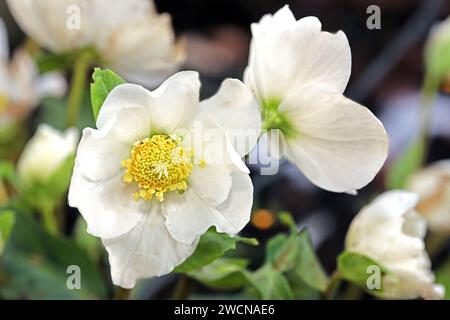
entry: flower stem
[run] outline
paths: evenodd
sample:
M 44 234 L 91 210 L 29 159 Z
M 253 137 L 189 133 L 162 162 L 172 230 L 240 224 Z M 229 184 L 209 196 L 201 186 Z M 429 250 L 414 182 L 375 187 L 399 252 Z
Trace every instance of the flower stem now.
M 118 287 L 115 293 L 114 300 L 129 300 L 131 295 L 131 291 L 130 289 L 126 289 L 121 287 Z
M 193 282 L 190 278 L 184 275 L 182 275 L 176 284 L 172 297 L 172 299 L 177 300 L 186 300 L 188 297 L 194 283 Z
M 329 283 L 327 288 L 323 294 L 325 300 L 331 300 L 335 299 L 335 297 L 340 286 L 342 279 L 341 275 L 337 269 L 336 271 L 334 271 L 330 278 Z
M 82 98 L 86 83 L 86 75 L 90 65 L 90 61 L 92 60 L 92 55 L 88 52 L 81 52 L 74 62 L 74 67 L 72 76 L 71 81 L 71 86 L 69 94 L 68 101 L 66 123 L 66 128 L 68 128 L 76 125 L 79 115 Z
M 42 205 L 40 209 L 44 225 L 48 232 L 54 235 L 58 235 L 60 231 L 56 216 L 55 214 L 54 205 L 46 203 Z

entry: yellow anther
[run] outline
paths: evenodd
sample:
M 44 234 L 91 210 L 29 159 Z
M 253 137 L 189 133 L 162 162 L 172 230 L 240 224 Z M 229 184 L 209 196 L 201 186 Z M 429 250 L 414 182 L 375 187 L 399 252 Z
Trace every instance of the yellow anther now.
M 131 151 L 131 157 L 121 162 L 122 167 L 126 170 L 123 177 L 123 182 L 128 183 L 135 182 L 141 190 L 133 194 L 134 199 L 138 199 L 151 200 L 154 194 L 158 201 L 164 201 L 164 192 L 171 191 L 185 191 L 187 188 L 187 180 L 193 168 L 190 157 L 185 156 L 191 153 L 185 151 L 181 145 L 181 137 L 163 135 L 154 135 L 154 136 L 135 142 Z

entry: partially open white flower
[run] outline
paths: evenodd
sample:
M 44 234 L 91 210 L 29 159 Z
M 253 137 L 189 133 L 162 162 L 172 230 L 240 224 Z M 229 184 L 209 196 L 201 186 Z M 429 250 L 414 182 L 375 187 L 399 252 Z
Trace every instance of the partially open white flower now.
M 170 16 L 166 14 L 157 14 L 152 1 L 148 0 L 60 0 L 56 1 L 48 0 L 8 0 L 9 7 L 13 15 L 25 32 L 42 46 L 55 53 L 63 53 L 81 49 L 90 49 L 95 51 L 103 65 L 122 75 L 128 80 L 138 82 L 148 86 L 154 86 L 158 84 L 166 77 L 175 71 L 184 59 L 184 53 L 181 45 L 175 43 Z
M 10 62 L 9 59 L 9 48 L 6 30 L 2 20 L 0 20 L 0 118 L 3 124 L 8 121 L 15 119 L 21 119 L 29 115 L 32 111 L 39 103 L 44 96 L 59 96 L 63 95 L 66 89 L 66 84 L 64 79 L 61 75 L 54 73 L 49 73 L 41 76 L 38 72 L 37 68 L 31 58 L 24 49 L 20 49 L 15 52 Z
M 420 199 L 416 210 L 427 220 L 429 229 L 436 232 L 450 233 L 450 160 L 442 160 L 431 165 L 413 175 L 408 184 L 408 189 L 413 191 L 419 194 Z
M 109 254 L 113 284 L 128 288 L 133 287 L 138 278 L 162 275 L 168 273 L 192 254 L 196 247 L 199 237 L 212 225 L 219 231 L 234 234 L 240 231 L 249 221 L 253 197 L 253 189 L 248 170 L 224 130 L 234 129 L 233 136 L 247 135 L 247 130 L 236 130 L 237 124 L 259 133 L 260 127 L 259 110 L 251 91 L 240 81 L 230 79 L 226 80 L 217 94 L 210 99 L 199 103 L 200 84 L 197 72 L 180 72 L 168 79 L 157 90 L 149 91 L 135 84 L 119 85 L 109 94 L 100 111 L 97 121 L 97 129 L 86 128 L 79 146 L 69 193 L 69 205 L 78 208 L 87 222 L 88 232 L 101 238 Z
M 297 21 L 287 5 L 273 15 L 266 15 L 258 23 L 252 24 L 252 36 L 249 64 L 245 73 L 245 83 L 251 87 L 259 102 L 263 116 L 263 129 L 281 131 L 280 154 L 275 156 L 285 155 L 289 160 L 295 163 L 308 179 L 321 188 L 336 192 L 353 192 L 369 183 L 381 168 L 387 156 L 387 136 L 382 124 L 368 109 L 346 98 L 342 95 L 351 74 L 351 57 L 350 48 L 345 34 L 340 31 L 334 34 L 321 31 L 321 23 L 316 17 L 307 17 Z
M 41 124 L 32 138 L 27 143 L 18 161 L 17 168 L 18 174 L 22 181 L 29 184 L 36 182 L 46 182 L 49 177 L 56 171 L 69 156 L 74 156 L 76 149 L 79 135 L 77 129 L 73 128 L 67 129 L 64 133 L 46 124 Z
M 381 293 L 374 290 L 374 294 L 381 294 L 383 298 L 396 299 L 410 299 L 420 297 L 427 299 L 439 299 L 443 297 L 444 291 L 442 286 L 434 284 L 434 276 L 431 270 L 431 264 L 423 241 L 426 231 L 426 223 L 415 210 L 418 199 L 416 194 L 404 191 L 389 191 L 379 196 L 359 212 L 352 222 L 348 231 L 346 241 L 346 250 L 368 256 L 392 272 L 383 278 Z

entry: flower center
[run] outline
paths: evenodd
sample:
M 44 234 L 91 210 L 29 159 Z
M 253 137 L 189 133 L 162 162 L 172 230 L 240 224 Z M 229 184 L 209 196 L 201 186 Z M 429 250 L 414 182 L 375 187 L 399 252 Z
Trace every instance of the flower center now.
M 6 95 L 4 95 L 0 93 L 0 112 L 1 112 L 5 111 L 8 105 L 9 101 L 8 96 Z
M 122 180 L 126 183 L 136 182 L 141 190 L 133 195 L 135 200 L 142 199 L 147 200 L 151 200 L 154 194 L 158 201 L 164 201 L 164 192 L 177 190 L 181 192 L 187 190 L 187 180 L 193 168 L 190 157 L 190 153 L 185 150 L 181 145 L 181 138 L 164 135 L 154 135 L 151 137 L 135 142 L 131 151 L 131 158 L 122 161 L 122 167 L 126 170 Z

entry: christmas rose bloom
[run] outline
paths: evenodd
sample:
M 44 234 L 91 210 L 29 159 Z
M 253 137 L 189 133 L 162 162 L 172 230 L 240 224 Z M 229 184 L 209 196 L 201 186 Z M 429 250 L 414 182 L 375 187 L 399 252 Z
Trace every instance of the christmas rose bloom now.
M 98 129 L 85 128 L 78 149 L 69 194 L 69 205 L 78 208 L 88 225 L 88 232 L 101 238 L 109 254 L 113 284 L 128 288 L 133 287 L 138 278 L 163 275 L 168 273 L 192 254 L 201 235 L 212 225 L 219 231 L 234 234 L 240 231 L 249 221 L 253 197 L 253 189 L 248 170 L 233 146 L 225 130 L 233 129 L 234 138 L 248 131 L 237 131 L 237 124 L 259 133 L 260 123 L 258 106 L 250 90 L 238 80 L 226 79 L 216 96 L 199 103 L 200 84 L 197 73 L 188 71 L 175 74 L 154 91 L 149 91 L 138 85 L 126 84 L 118 86 L 109 94 L 100 111 L 96 124 Z M 257 142 L 252 141 L 245 153 Z
M 75 153 L 79 136 L 77 129 L 73 128 L 67 129 L 64 133 L 46 124 L 41 124 L 38 128 L 36 132 L 26 145 L 18 161 L 17 168 L 18 174 L 22 181 L 29 184 L 36 182 L 45 182 L 50 178 L 69 156 L 73 156 Z
M 298 166 L 308 179 L 318 186 L 329 191 L 353 193 L 370 182 L 381 168 L 386 158 L 388 146 L 387 136 L 382 124 L 368 109 L 343 96 L 351 71 L 351 56 L 350 47 L 344 33 L 340 31 L 334 34 L 321 31 L 321 22 L 316 17 L 306 17 L 297 21 L 286 5 L 273 15 L 267 15 L 251 26 L 253 38 L 251 43 L 249 63 L 245 73 L 245 83 L 251 87 L 259 102 L 263 119 L 263 127 L 267 132 L 263 139 L 271 138 L 274 130 L 280 130 L 280 141 L 268 141 L 269 146 L 279 142 L 279 149 L 272 147 L 273 156 L 278 157 L 283 155 Z
M 1 125 L 4 125 L 13 120 L 19 120 L 27 117 L 45 96 L 59 96 L 63 95 L 66 89 L 66 84 L 64 79 L 61 75 L 54 73 L 49 73 L 43 76 L 39 75 L 37 68 L 31 58 L 24 49 L 19 49 L 15 52 L 11 60 L 9 58 L 9 49 L 7 33 L 3 21 L 0 20 L 0 117 Z
M 158 84 L 168 75 L 174 72 L 185 58 L 181 45 L 175 43 L 170 16 L 166 14 L 158 14 L 151 0 L 60 0 L 56 1 L 48 0 L 7 0 L 9 7 L 14 17 L 25 32 L 39 44 L 49 50 L 56 53 L 64 53 L 76 50 L 93 50 L 98 55 L 98 59 L 101 64 L 112 69 L 129 80 L 141 83 L 148 86 L 154 86 Z
M 450 160 L 441 160 L 421 170 L 413 175 L 408 184 L 408 189 L 418 193 L 420 198 L 418 203 L 417 210 L 427 221 L 429 229 L 436 232 L 450 233 Z
M 434 284 L 434 278 L 429 257 L 425 249 L 424 239 L 426 231 L 426 221 L 414 210 L 418 200 L 417 194 L 404 191 L 388 191 L 378 197 L 368 205 L 363 208 L 353 220 L 348 231 L 346 239 L 346 251 L 358 253 L 369 257 L 386 268 L 390 273 L 383 277 L 381 291 L 372 291 L 376 295 L 390 299 L 412 299 L 420 297 L 427 299 L 442 299 L 444 292 L 444 287 Z

